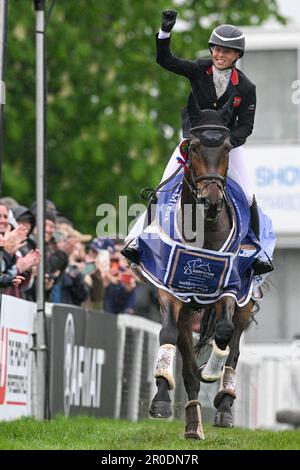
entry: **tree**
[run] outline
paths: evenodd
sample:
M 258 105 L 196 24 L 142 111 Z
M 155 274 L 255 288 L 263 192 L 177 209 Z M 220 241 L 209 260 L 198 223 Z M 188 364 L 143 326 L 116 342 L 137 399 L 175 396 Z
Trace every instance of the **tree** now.
M 118 204 L 118 195 L 128 195 L 129 203 L 142 202 L 139 192 L 141 187 L 155 185 L 159 182 L 163 168 L 178 139 L 180 127 L 180 110 L 185 104 L 189 86 L 186 80 L 163 71 L 155 62 L 155 48 L 154 35 L 160 26 L 161 12 L 167 6 L 164 0 L 151 1 L 127 0 L 104 2 L 97 0 L 58 0 L 47 28 L 48 82 L 48 161 L 47 165 L 48 197 L 55 202 L 60 212 L 72 219 L 77 227 L 94 233 L 97 221 L 96 207 L 103 202 Z M 7 98 L 5 127 L 4 194 L 15 197 L 21 203 L 30 205 L 35 196 L 35 20 L 31 1 L 11 0 L 9 4 L 9 21 L 7 75 Z M 206 46 L 210 31 L 215 25 L 226 22 L 244 25 L 258 25 L 271 17 L 284 21 L 278 13 L 275 0 L 190 0 L 183 2 L 169 1 L 167 7 L 177 9 L 179 17 L 187 22 L 188 29 L 181 33 L 174 31 L 172 46 L 177 55 L 192 59 Z

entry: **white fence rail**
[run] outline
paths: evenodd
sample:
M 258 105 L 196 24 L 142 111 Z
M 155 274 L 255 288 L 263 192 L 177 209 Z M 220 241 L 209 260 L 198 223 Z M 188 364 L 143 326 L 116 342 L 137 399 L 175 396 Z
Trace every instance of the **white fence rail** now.
M 281 429 L 285 426 L 276 422 L 276 413 L 281 410 L 285 409 L 300 411 L 300 341 L 296 341 L 292 343 L 262 344 L 243 344 L 241 348 L 241 354 L 237 370 L 237 399 L 235 405 L 235 422 L 236 426 L 245 427 L 252 429 L 260 428 Z

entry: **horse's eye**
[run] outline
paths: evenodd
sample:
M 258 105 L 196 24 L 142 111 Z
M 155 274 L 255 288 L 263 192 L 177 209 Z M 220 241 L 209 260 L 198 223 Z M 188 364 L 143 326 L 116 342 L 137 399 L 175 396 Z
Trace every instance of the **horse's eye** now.
M 191 152 L 196 152 L 197 148 L 196 144 L 190 144 L 190 148 L 189 146 Z

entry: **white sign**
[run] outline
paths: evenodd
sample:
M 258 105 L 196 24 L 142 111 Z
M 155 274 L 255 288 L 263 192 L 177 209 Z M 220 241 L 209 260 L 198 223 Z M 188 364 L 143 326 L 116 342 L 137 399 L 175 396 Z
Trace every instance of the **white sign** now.
M 271 217 L 274 229 L 277 234 L 300 234 L 300 146 L 285 145 L 269 146 L 247 146 L 246 150 L 249 163 L 249 169 L 252 175 L 254 183 L 254 192 L 258 203 L 262 210 Z
M 32 352 L 30 351 L 32 344 L 32 337 L 34 317 L 36 310 L 36 304 L 10 296 L 2 295 L 0 333 L 0 420 L 6 420 L 31 415 L 31 382 L 32 378 L 31 374 Z

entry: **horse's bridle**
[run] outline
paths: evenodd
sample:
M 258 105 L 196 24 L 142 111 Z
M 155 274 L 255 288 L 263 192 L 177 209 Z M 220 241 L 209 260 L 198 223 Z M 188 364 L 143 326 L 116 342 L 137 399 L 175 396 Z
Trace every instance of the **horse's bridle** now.
M 200 176 L 195 179 L 192 171 L 190 172 L 192 180 L 192 186 L 189 182 L 184 174 L 183 180 L 184 179 L 194 199 L 197 204 L 204 202 L 205 198 L 202 197 L 202 193 L 211 183 L 216 183 L 222 192 L 223 196 L 226 196 L 224 191 L 226 184 L 226 178 L 216 174 L 206 175 Z M 184 167 L 190 168 L 191 164 L 189 145 L 187 151 L 188 157 L 186 163 L 185 161 L 181 162 L 175 172 L 165 180 L 160 183 L 155 189 L 149 188 L 145 188 L 140 192 L 143 198 L 149 201 L 156 202 L 157 200 L 157 193 L 159 192 L 172 191 L 179 183 L 169 189 L 165 190 L 161 189 L 163 187 L 173 179 L 182 169 Z M 230 131 L 226 126 L 209 124 L 207 125 L 203 125 L 191 128 L 190 133 L 196 131 L 219 130 L 229 135 L 230 135 Z M 196 185 L 200 180 L 209 180 L 200 193 Z M 211 142 L 212 147 L 220 144 L 217 142 Z M 224 143 L 225 137 L 222 140 Z
M 202 203 L 206 200 L 203 196 L 204 190 L 211 184 L 215 183 L 219 188 L 224 196 L 225 195 L 224 191 L 226 184 L 226 177 L 216 174 L 210 174 L 199 176 L 195 178 L 193 171 L 191 169 L 191 164 L 190 149 L 188 146 L 188 151 L 187 168 L 189 168 L 191 177 L 191 184 L 187 179 L 185 174 L 184 179 L 190 191 L 192 196 L 197 204 Z M 208 130 L 219 130 L 229 135 L 230 131 L 227 127 L 219 125 L 202 125 L 190 129 L 190 134 L 196 131 L 204 132 Z M 224 141 L 226 137 L 222 137 L 224 138 L 214 141 L 212 141 L 210 145 L 206 145 L 212 147 L 217 146 Z M 208 181 L 201 190 L 197 186 L 198 181 Z
M 201 203 L 205 202 L 205 198 L 203 197 L 203 193 L 206 188 L 211 184 L 216 183 L 219 188 L 224 196 L 225 192 L 224 192 L 226 185 L 226 178 L 219 175 L 215 175 L 213 174 L 200 176 L 195 179 L 192 171 L 190 173 L 191 175 L 192 183 L 191 185 L 184 174 L 184 179 L 189 189 L 192 196 L 197 204 L 201 204 Z M 197 186 L 198 181 L 208 181 L 201 190 Z

